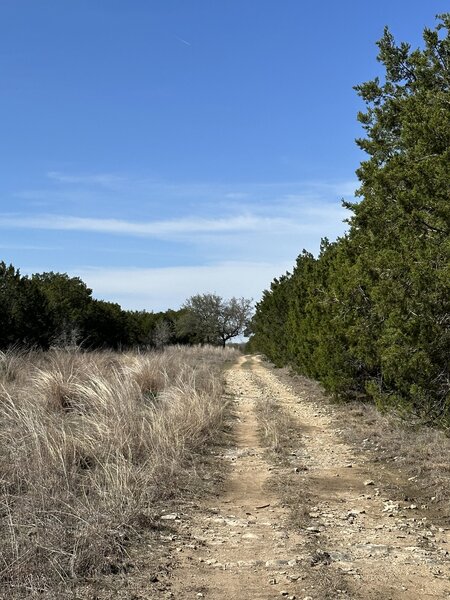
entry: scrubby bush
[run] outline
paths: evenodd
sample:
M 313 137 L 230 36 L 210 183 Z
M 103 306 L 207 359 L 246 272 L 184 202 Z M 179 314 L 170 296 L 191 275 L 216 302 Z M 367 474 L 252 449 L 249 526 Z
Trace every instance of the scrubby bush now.
M 385 68 L 384 82 L 376 79 L 356 87 L 367 108 L 358 117 L 367 135 L 357 143 L 369 156 L 358 169 L 360 202 L 344 204 L 352 211 L 349 233 L 332 244 L 325 239 L 317 259 L 305 252 L 300 255 L 293 271 L 274 281 L 257 306 L 250 349 L 262 351 L 277 364 L 290 364 L 299 372 L 320 379 L 328 390 L 339 397 L 370 397 L 380 408 L 395 407 L 418 414 L 428 423 L 450 424 L 449 374 L 450 336 L 450 124 L 450 14 L 442 15 L 436 30 L 424 29 L 424 48 L 412 51 L 408 44 L 397 45 L 387 28 L 379 43 L 379 60 Z
M 171 348 L 164 352 L 119 354 L 56 350 L 18 355 L 1 356 L 0 365 L 7 365 L 0 372 L 0 589 L 8 598 L 55 589 L 59 583 L 64 589 L 85 577 L 120 568 L 128 544 L 140 522 L 151 523 L 166 497 L 176 495 L 178 486 L 186 479 L 185 466 L 220 430 L 224 407 L 221 371 L 223 362 L 234 358 L 237 351 L 209 348 Z

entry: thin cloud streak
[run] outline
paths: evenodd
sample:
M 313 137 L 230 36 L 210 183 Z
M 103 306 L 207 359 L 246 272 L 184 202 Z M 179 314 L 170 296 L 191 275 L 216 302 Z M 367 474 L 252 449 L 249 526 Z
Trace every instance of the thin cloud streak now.
M 106 187 L 121 183 L 129 194 L 138 191 L 163 196 L 186 197 L 190 196 L 199 197 L 212 197 L 221 196 L 231 199 L 240 199 L 252 197 L 260 197 L 261 193 L 271 196 L 288 193 L 302 194 L 312 192 L 321 196 L 325 195 L 338 198 L 352 196 L 359 185 L 358 180 L 353 179 L 338 181 L 317 181 L 313 180 L 299 181 L 261 181 L 233 182 L 229 183 L 209 181 L 169 181 L 157 178 L 141 177 L 131 174 L 127 175 L 123 173 L 92 173 L 88 174 L 68 173 L 55 170 L 46 173 L 47 178 L 61 184 L 67 184 L 67 187 L 79 185 L 102 185 Z
M 94 291 L 96 298 L 113 299 L 125 308 L 156 311 L 179 307 L 190 296 L 196 293 L 213 292 L 225 297 L 242 296 L 259 300 L 263 290 L 269 286 L 272 279 L 293 266 L 288 262 L 237 262 L 221 262 L 204 266 L 169 267 L 161 268 L 126 268 L 121 269 L 109 268 L 93 268 L 87 267 L 72 271 L 71 275 L 81 277 Z
M 299 214 L 296 220 L 289 218 L 265 217 L 252 214 L 244 214 L 228 217 L 220 217 L 213 219 L 194 217 L 160 221 L 138 222 L 116 219 L 109 219 L 56 215 L 40 215 L 32 216 L 10 215 L 0 215 L 0 227 L 30 229 L 89 232 L 135 236 L 142 236 L 158 238 L 168 238 L 186 235 L 206 235 L 227 233 L 266 232 L 273 234 L 297 232 L 311 229 L 316 224 L 311 222 L 311 218 L 321 220 L 325 218 L 335 220 L 345 218 L 345 210 L 339 207 L 309 207 L 304 210 L 304 215 Z
M 182 43 L 188 46 L 189 46 L 193 45 L 188 41 L 178 36 L 175 36 L 176 39 Z
M 43 246 L 63 244 L 62 251 L 46 257 L 41 253 L 29 254 L 27 273 L 59 269 L 81 277 L 94 291 L 95 297 L 116 302 L 129 309 L 163 310 L 180 306 L 186 298 L 195 293 L 213 291 L 225 297 L 244 296 L 258 300 L 273 279 L 292 267 L 299 252 L 304 248 L 317 255 L 321 237 L 332 239 L 344 234 L 348 226 L 344 222 L 350 213 L 339 204 L 342 195 L 352 197 L 357 184 L 353 181 L 329 182 L 203 182 L 169 182 L 126 176 L 120 178 L 99 173 L 86 175 L 67 174 L 54 170 L 47 179 L 47 189 L 16 193 L 9 212 L 0 213 L 0 229 L 10 237 L 10 242 L 29 244 L 39 240 Z M 50 202 L 47 207 L 34 210 L 29 204 L 37 200 Z M 114 247 L 120 259 L 104 256 L 110 247 Z
M 9 250 L 32 251 L 58 251 L 63 249 L 62 247 L 48 246 L 29 245 L 15 244 L 0 244 L 0 249 L 5 250 Z
M 74 175 L 62 173 L 58 171 L 50 171 L 45 175 L 50 179 L 59 183 L 66 184 L 91 185 L 98 185 L 106 187 L 110 187 L 123 181 L 123 178 L 117 175 L 113 174 L 104 173 L 88 175 Z

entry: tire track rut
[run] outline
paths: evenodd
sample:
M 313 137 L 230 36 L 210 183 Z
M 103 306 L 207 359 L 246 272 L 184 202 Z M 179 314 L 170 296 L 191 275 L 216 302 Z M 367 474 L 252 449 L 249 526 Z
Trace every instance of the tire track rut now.
M 372 470 L 354 450 L 341 442 L 324 405 L 310 400 L 305 392 L 295 394 L 284 384 L 256 357 L 244 357 L 226 374 L 228 392 L 236 403 L 235 446 L 223 453 L 223 459 L 232 462 L 232 469 L 223 493 L 213 506 L 206 503 L 182 526 L 184 541 L 178 548 L 178 566 L 171 577 L 171 590 L 166 596 L 180 599 L 202 597 L 214 600 L 267 600 L 281 597 L 314 600 L 337 598 L 360 598 L 390 600 L 412 600 L 432 598 L 450 598 L 449 531 L 440 531 L 429 522 L 425 509 L 406 507 L 398 499 L 384 497 L 380 483 L 385 474 L 381 471 L 377 475 L 381 480 L 370 479 Z M 307 489 L 310 505 L 305 508 L 306 520 L 299 526 L 293 525 L 290 511 L 268 484 L 273 470 L 283 478 L 283 468 L 273 469 L 261 445 L 254 404 L 266 398 L 277 401 L 294 421 L 302 440 L 301 446 L 290 458 L 291 465 L 284 468 L 286 476 L 301 463 L 296 485 Z

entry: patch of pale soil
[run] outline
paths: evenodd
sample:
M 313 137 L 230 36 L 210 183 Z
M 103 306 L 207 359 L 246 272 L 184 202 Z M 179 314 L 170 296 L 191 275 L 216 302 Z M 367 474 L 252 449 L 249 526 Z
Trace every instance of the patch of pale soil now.
M 235 433 L 236 447 L 224 453 L 224 459 L 232 461 L 233 469 L 223 494 L 214 506 L 206 506 L 196 518 L 191 530 L 192 543 L 180 549 L 181 564 L 175 575 L 172 587 L 174 598 L 194 598 L 199 594 L 212 599 L 264 599 L 276 597 L 282 588 L 289 596 L 295 594 L 295 580 L 299 577 L 298 566 L 305 533 L 289 531 L 289 512 L 281 506 L 279 499 L 265 490 L 265 484 L 271 468 L 263 457 L 254 410 L 254 402 L 261 392 L 259 386 L 254 384 L 252 372 L 238 367 L 227 372 L 228 392 L 237 399 Z M 280 571 L 283 572 L 283 588 L 279 587 Z M 286 577 L 288 570 L 292 580 Z
M 375 475 L 372 465 L 366 465 L 364 459 L 340 441 L 324 405 L 310 400 L 306 394 L 294 393 L 277 379 L 275 375 L 255 359 L 254 375 L 265 394 L 277 399 L 280 405 L 294 417 L 303 431 L 303 444 L 294 457 L 307 471 L 301 475 L 299 483 L 307 484 L 315 505 L 310 508 L 309 516 L 317 531 L 318 559 L 331 564 L 325 565 L 350 576 L 350 589 L 361 598 L 403 599 L 450 598 L 450 574 L 449 561 L 450 539 L 449 531 L 434 526 L 429 517 L 426 506 L 419 507 L 400 497 L 387 497 L 381 491 L 387 475 L 379 464 Z
M 426 507 L 416 507 L 401 499 L 384 496 L 382 483 L 385 473 L 380 469 L 375 476 L 371 468 L 347 446 L 341 442 L 323 405 L 311 401 L 306 394 L 295 393 L 284 384 L 256 357 L 244 359 L 227 372 L 228 393 L 236 400 L 235 447 L 225 452 L 222 459 L 231 461 L 233 467 L 223 494 L 213 504 L 205 503 L 185 521 L 174 519 L 173 523 L 179 534 L 177 552 L 178 566 L 172 574 L 170 590 L 165 596 L 180 599 L 190 598 L 264 600 L 282 597 L 314 600 L 337 598 L 360 598 L 390 600 L 412 600 L 450 597 L 449 532 L 439 529 L 430 522 Z M 290 470 L 298 470 L 298 486 L 306 487 L 313 504 L 305 508 L 309 518 L 303 527 L 294 526 L 289 512 L 267 485 L 272 469 L 260 444 L 254 402 L 260 398 L 276 399 L 298 425 L 302 441 L 301 447 L 292 453 Z M 334 581 L 346 583 L 327 592 L 322 581 Z

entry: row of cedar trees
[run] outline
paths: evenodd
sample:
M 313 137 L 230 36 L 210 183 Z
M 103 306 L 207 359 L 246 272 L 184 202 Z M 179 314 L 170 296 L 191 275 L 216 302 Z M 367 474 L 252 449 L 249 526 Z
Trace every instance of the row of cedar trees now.
M 379 60 L 385 71 L 384 80 L 374 79 L 355 88 L 366 104 L 366 110 L 357 116 L 367 135 L 356 143 L 369 155 L 356 172 L 360 182 L 358 203 L 343 203 L 351 212 L 348 234 L 332 243 L 324 239 L 317 258 L 305 251 L 299 256 L 293 271 L 274 280 L 259 303 L 252 324 L 253 336 L 249 343 L 249 350 L 264 352 L 276 365 L 290 365 L 300 373 L 320 380 L 328 391 L 341 398 L 370 398 L 381 408 L 393 407 L 419 416 L 422 421 L 450 426 L 449 369 L 450 327 L 450 13 L 439 16 L 436 30 L 425 29 L 423 48 L 412 51 L 407 43 L 397 45 L 387 27 L 379 43 Z
M 177 324 L 185 310 L 173 310 L 157 313 L 142 311 L 125 311 L 117 304 L 92 298 L 92 292 L 80 278 L 53 272 L 24 276 L 11 265 L 0 262 L 0 350 L 15 346 L 32 346 L 47 348 L 53 345 L 60 346 L 81 345 L 86 348 L 116 348 L 133 346 L 160 347 L 170 343 L 190 343 L 197 341 L 187 333 L 180 333 Z

